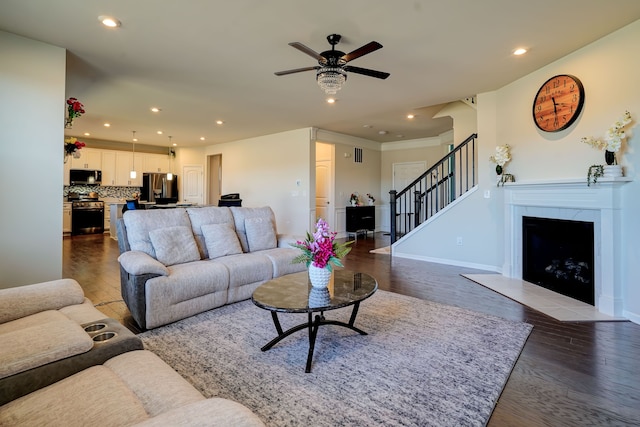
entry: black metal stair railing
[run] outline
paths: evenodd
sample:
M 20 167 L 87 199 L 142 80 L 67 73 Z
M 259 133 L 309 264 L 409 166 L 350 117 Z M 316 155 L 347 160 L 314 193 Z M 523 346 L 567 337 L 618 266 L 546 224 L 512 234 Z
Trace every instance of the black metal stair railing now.
M 477 182 L 476 163 L 477 159 L 476 144 L 477 134 L 472 134 L 463 142 L 437 162 L 405 188 L 399 192 L 395 190 L 390 190 L 390 227 L 391 243 L 394 243 L 475 186 Z

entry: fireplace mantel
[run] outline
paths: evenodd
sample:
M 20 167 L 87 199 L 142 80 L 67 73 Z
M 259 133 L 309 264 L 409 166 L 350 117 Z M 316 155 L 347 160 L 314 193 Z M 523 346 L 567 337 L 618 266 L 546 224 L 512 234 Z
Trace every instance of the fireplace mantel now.
M 505 259 L 503 267 L 503 275 L 522 280 L 522 248 L 523 244 L 522 229 L 522 217 L 527 216 L 591 222 L 594 222 L 594 248 L 595 306 L 600 312 L 613 316 L 622 316 L 623 298 L 621 273 L 622 269 L 621 261 L 622 249 L 621 241 L 622 233 L 621 227 L 622 185 L 633 180 L 625 177 L 602 179 L 588 187 L 585 179 L 573 179 L 550 181 L 537 181 L 508 183 L 504 186 L 505 220 Z

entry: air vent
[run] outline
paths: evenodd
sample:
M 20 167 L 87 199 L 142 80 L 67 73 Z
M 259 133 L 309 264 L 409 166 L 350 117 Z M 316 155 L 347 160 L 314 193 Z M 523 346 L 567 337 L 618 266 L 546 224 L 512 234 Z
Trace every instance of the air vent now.
M 354 147 L 354 163 L 363 163 L 363 150 L 362 148 Z

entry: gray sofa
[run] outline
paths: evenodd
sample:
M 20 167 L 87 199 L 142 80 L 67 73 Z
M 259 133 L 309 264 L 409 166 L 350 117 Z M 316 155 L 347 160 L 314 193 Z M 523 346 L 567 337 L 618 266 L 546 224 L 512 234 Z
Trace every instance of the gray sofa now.
M 141 340 L 120 324 L 96 309 L 75 280 L 62 279 L 0 290 L 0 405 L 47 386 L 89 367 L 101 364 L 113 357 L 122 353 L 143 348 Z
M 211 426 L 264 427 L 263 422 L 244 405 L 222 398 L 206 398 L 158 357 L 145 349 L 125 353 L 110 359 L 101 365 L 91 367 L 42 389 L 0 406 L 0 426 L 26 426 L 73 427 L 90 426 L 94 427 L 145 426 Z
M 288 246 L 297 238 L 277 234 L 274 214 L 271 208 L 227 207 L 203 207 L 126 211 L 117 223 L 122 296 L 134 319 L 142 328 L 151 329 L 227 304 L 248 299 L 259 285 L 273 278 L 305 270 L 305 264 L 293 264 L 292 260 L 299 254 L 299 250 Z

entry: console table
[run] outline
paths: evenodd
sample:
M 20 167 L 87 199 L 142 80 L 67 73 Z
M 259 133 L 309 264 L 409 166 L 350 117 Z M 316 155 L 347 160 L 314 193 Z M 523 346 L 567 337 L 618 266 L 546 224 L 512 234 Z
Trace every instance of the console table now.
M 348 234 L 355 234 L 357 240 L 358 233 L 364 233 L 366 238 L 368 231 L 375 231 L 375 206 L 348 206 L 346 209 L 346 229 Z

